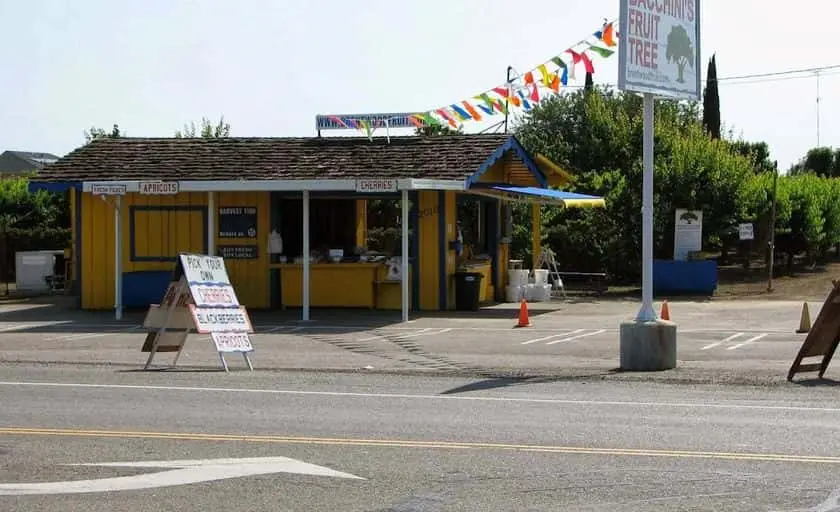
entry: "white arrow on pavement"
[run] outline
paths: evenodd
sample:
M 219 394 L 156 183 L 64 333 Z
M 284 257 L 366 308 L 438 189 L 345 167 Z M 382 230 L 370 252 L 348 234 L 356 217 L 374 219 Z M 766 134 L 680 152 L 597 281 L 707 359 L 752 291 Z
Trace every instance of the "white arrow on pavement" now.
M 190 484 L 209 481 L 276 473 L 288 473 L 364 480 L 364 478 L 286 457 L 251 458 L 138 462 L 73 464 L 75 466 L 131 467 L 138 468 L 164 468 L 170 470 L 130 476 L 86 480 L 32 483 L 12 483 L 0 484 L 0 495 L 72 494 L 136 490 Z

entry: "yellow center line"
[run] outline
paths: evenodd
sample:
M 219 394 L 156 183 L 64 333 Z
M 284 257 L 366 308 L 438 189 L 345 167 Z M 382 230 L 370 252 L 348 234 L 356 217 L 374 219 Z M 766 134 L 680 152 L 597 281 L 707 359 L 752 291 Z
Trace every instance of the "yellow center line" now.
M 393 440 L 381 439 L 312 437 L 296 436 L 159 432 L 69 429 L 34 428 L 16 427 L 0 427 L 0 435 L 47 436 L 174 440 L 207 441 L 228 441 L 260 443 L 329 445 L 338 446 L 374 446 L 408 448 L 494 450 L 567 454 L 715 459 L 746 461 L 840 464 L 840 457 L 761 453 L 728 452 L 621 448 L 609 448 L 469 442 Z

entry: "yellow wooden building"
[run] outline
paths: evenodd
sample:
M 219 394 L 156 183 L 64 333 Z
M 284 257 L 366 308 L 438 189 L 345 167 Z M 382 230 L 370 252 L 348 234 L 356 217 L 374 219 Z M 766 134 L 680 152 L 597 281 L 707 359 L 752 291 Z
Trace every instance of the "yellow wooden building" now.
M 370 140 L 356 137 L 186 139 L 163 138 L 102 138 L 83 146 L 40 171 L 29 188 L 70 192 L 73 224 L 72 264 L 74 284 L 83 309 L 144 307 L 161 299 L 178 252 L 222 254 L 241 303 L 252 309 L 301 307 L 307 320 L 310 307 L 353 307 L 394 309 L 437 310 L 454 308 L 453 276 L 460 268 L 482 273 L 481 301 L 502 300 L 509 256 L 510 226 L 507 201 L 520 199 L 534 204 L 559 203 L 569 206 L 603 206 L 602 198 L 564 192 L 551 188 L 565 182 L 564 173 L 542 156 L 529 154 L 512 135 L 465 135 L 429 137 L 394 137 Z M 369 254 L 366 250 L 372 231 L 398 227 L 410 236 L 401 237 L 401 247 Z M 370 203 L 396 200 L 399 212 L 372 228 Z M 468 221 L 458 218 L 458 201 L 474 198 L 475 213 Z M 535 254 L 539 249 L 539 223 L 536 217 L 533 230 Z M 461 244 L 464 227 L 476 234 L 468 244 Z M 399 268 L 388 257 L 399 254 Z

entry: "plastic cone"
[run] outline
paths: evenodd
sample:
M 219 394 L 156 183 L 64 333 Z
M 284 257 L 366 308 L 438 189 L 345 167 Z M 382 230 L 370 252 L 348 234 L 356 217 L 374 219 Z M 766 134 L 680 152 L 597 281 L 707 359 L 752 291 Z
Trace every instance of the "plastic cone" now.
M 664 300 L 662 305 L 660 314 L 660 318 L 663 320 L 670 321 L 670 316 L 669 307 L 667 301 L 668 300 Z
M 514 327 L 530 327 L 531 325 L 529 318 L 527 303 L 524 298 L 521 300 L 518 321 L 517 325 Z
M 799 333 L 806 333 L 810 331 L 811 325 L 809 310 L 807 302 L 803 302 L 803 308 L 801 314 L 800 325 L 796 332 Z

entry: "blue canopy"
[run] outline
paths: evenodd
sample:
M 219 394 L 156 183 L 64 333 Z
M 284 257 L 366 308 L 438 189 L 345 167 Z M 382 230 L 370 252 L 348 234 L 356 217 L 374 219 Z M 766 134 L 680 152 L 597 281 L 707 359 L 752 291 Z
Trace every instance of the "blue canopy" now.
M 502 192 L 508 195 L 518 195 L 538 200 L 539 202 L 559 204 L 568 207 L 605 207 L 605 202 L 602 197 L 575 193 L 545 188 L 529 187 L 503 186 L 493 186 L 492 189 Z

